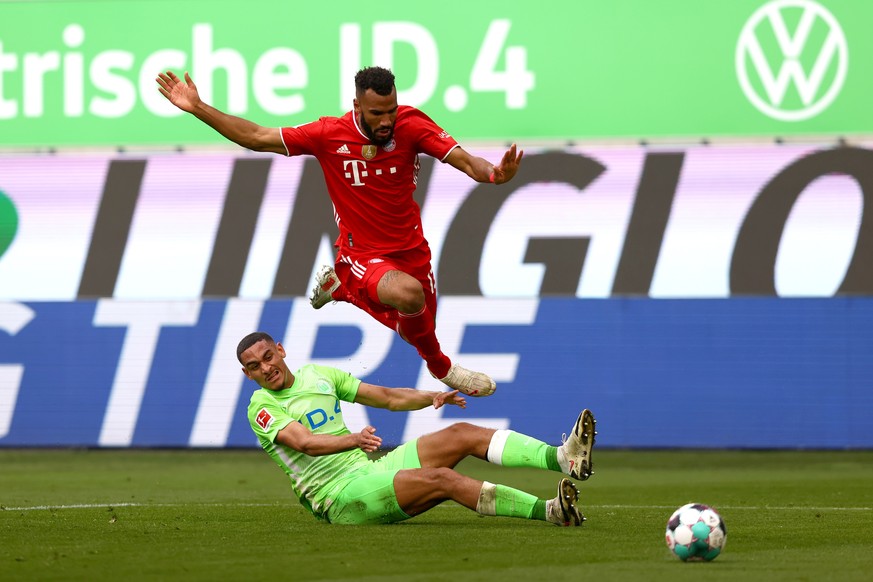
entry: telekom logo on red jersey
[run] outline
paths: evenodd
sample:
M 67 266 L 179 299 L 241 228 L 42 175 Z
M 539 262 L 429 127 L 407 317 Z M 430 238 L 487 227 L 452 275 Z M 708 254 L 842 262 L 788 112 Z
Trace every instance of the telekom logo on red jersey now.
M 369 172 L 366 161 L 360 160 L 346 160 L 342 163 L 345 171 L 345 177 L 352 180 L 351 186 L 364 186 L 362 179 L 369 176 Z M 373 172 L 377 177 L 384 173 L 384 169 L 377 169 Z M 396 167 L 391 166 L 387 171 L 391 174 L 395 174 L 397 171 Z
M 361 179 L 367 177 L 368 173 L 366 169 L 366 162 L 362 160 L 345 160 L 343 163 L 346 178 L 352 179 L 352 186 L 365 186 Z

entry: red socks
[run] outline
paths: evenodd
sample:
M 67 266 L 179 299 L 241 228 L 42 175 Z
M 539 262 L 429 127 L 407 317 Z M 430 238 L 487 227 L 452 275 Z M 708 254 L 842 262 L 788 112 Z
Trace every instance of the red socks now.
M 451 366 L 451 360 L 442 353 L 440 346 L 435 334 L 435 325 L 434 318 L 425 306 L 418 313 L 408 314 L 398 312 L 397 329 L 406 340 L 417 349 L 422 358 L 426 361 L 428 369 L 438 379 L 444 378 L 448 373 Z

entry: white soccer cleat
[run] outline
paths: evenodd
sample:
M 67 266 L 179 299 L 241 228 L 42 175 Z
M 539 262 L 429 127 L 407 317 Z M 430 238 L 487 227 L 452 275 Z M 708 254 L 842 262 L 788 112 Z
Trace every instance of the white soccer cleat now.
M 574 483 L 570 479 L 564 478 L 559 483 L 557 497 L 547 501 L 546 509 L 547 521 L 556 525 L 567 527 L 581 526 L 586 519 L 577 506 L 579 493 Z
M 336 300 L 333 298 L 332 293 L 341 285 L 333 267 L 326 265 L 319 270 L 316 276 L 316 284 L 312 290 L 309 300 L 311 305 L 315 309 L 319 309 L 328 303 Z
M 588 409 L 584 409 L 579 415 L 570 436 L 562 435 L 563 443 L 561 447 L 569 465 L 568 474 L 572 477 L 579 480 L 586 480 L 593 474 L 592 451 L 595 441 L 596 429 L 595 431 L 596 421 L 593 415 Z
M 480 397 L 488 396 L 494 393 L 496 389 L 496 384 L 489 376 L 483 373 L 469 370 L 457 364 L 453 363 L 447 375 L 439 380 L 451 388 L 459 390 L 462 393 L 469 396 Z

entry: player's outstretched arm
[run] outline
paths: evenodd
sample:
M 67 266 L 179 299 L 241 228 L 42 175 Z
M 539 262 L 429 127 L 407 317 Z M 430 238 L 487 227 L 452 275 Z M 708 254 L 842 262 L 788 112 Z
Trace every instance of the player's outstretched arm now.
M 502 184 L 511 180 L 517 172 L 524 154 L 523 150 L 518 150 L 516 144 L 512 144 L 502 157 L 500 162 L 495 165 L 481 157 L 473 156 L 461 147 L 457 147 L 446 157 L 446 162 L 475 180 L 482 183 L 492 182 L 496 184 Z
M 418 410 L 431 406 L 438 408 L 446 404 L 455 405 L 462 408 L 466 408 L 466 400 L 457 390 L 451 391 L 425 391 L 408 388 L 390 388 L 361 382 L 354 402 L 373 407 L 388 409 L 394 411 L 401 411 Z
M 250 150 L 285 154 L 286 150 L 281 139 L 281 130 L 277 128 L 267 128 L 241 118 L 227 114 L 207 104 L 201 100 L 196 86 L 187 71 L 184 75 L 184 81 L 171 71 L 157 75 L 156 81 L 160 93 L 174 105 L 183 111 L 190 113 L 214 129 L 227 139 Z
M 359 448 L 365 452 L 375 452 L 381 445 L 382 441 L 381 437 L 375 435 L 376 428 L 368 425 L 358 433 L 352 433 L 344 435 L 318 434 L 313 433 L 299 422 L 292 422 L 279 431 L 276 437 L 276 442 L 287 446 L 295 450 L 310 456 L 321 456 Z

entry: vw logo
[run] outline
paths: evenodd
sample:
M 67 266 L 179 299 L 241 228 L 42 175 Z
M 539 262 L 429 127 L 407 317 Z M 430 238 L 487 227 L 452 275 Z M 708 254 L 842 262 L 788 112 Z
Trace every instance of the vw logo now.
M 846 78 L 848 66 L 848 50 L 845 36 L 838 22 L 828 10 L 814 0 L 772 0 L 754 12 L 742 29 L 736 48 L 735 65 L 739 82 L 745 95 L 756 108 L 769 117 L 783 121 L 800 121 L 816 116 L 828 107 L 838 95 Z M 789 29 L 789 23 L 794 24 L 793 31 Z

